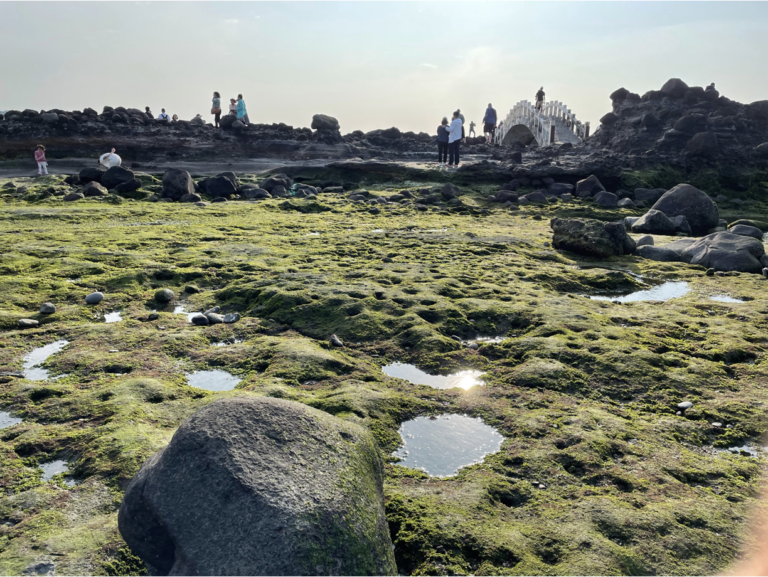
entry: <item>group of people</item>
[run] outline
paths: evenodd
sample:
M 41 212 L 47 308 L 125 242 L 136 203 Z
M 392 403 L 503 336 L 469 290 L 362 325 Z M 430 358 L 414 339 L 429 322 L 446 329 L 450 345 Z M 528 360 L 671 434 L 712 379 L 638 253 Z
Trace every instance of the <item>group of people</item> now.
M 38 144 L 33 155 L 38 166 L 38 176 L 48 176 L 48 165 L 45 153 L 46 150 L 44 144 Z M 99 166 L 108 169 L 117 166 L 121 166 L 122 160 L 120 156 L 116 154 L 116 149 L 112 148 L 110 152 L 101 155 L 98 160 Z
M 237 100 L 231 97 L 229 107 L 229 114 L 234 116 L 245 125 L 249 125 L 250 123 L 245 104 L 242 94 L 238 94 Z M 214 92 L 213 95 L 211 112 L 214 116 L 214 126 L 219 129 L 220 126 L 221 112 L 221 98 L 219 92 Z
M 464 125 L 466 120 L 459 109 L 454 112 L 450 124 L 446 116 L 444 117 L 437 129 L 438 159 L 438 165 L 453 169 L 458 168 L 460 163 L 460 143 L 466 140 Z M 489 103 L 483 119 L 484 132 L 487 144 L 491 144 L 496 130 L 497 114 L 491 103 Z M 475 134 L 475 123 L 471 121 L 469 133 L 470 138 Z

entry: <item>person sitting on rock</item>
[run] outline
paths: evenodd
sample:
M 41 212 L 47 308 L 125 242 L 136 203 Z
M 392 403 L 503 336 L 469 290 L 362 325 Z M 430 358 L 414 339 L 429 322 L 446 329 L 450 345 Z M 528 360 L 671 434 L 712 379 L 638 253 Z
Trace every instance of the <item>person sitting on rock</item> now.
M 715 83 L 713 82 L 705 88 L 705 91 L 710 92 L 710 91 L 714 91 L 716 89 L 715 87 Z
M 469 136 L 472 137 L 476 136 L 475 128 L 476 124 L 475 125 L 474 121 L 470 121 L 469 130 Z
M 150 119 L 151 117 L 152 119 L 153 115 L 151 111 L 149 106 L 148 106 L 146 107 L 145 108 L 145 112 Z
M 175 113 L 172 117 L 172 122 L 177 122 L 179 119 L 178 115 L 176 114 Z
M 99 161 L 100 165 L 107 169 L 111 168 L 115 166 L 121 166 L 121 157 L 115 154 L 115 150 L 114 146 L 109 153 L 106 153 L 100 156 Z
M 169 116 L 166 112 L 164 108 L 162 108 L 162 111 L 160 115 L 158 115 L 158 119 L 163 120 L 169 120 Z
M 545 93 L 543 90 L 543 85 L 536 94 L 536 103 L 535 108 L 540 112 L 541 112 L 543 107 L 545 95 Z
M 232 98 L 230 100 L 229 110 L 229 114 L 232 115 L 237 115 L 237 103 L 236 99 Z
M 438 166 L 447 166 L 448 156 L 448 148 L 449 134 L 446 128 L 448 121 L 446 117 L 441 120 L 441 124 L 437 129 L 438 160 Z
M 241 121 L 246 126 L 250 124 L 247 112 L 246 107 L 242 94 L 239 93 L 237 103 L 237 119 Z
M 43 176 L 43 173 L 48 176 L 47 161 L 45 155 L 45 148 L 43 144 L 38 144 L 35 151 L 34 156 L 36 161 L 38 165 L 39 172 L 38 173 L 39 176 Z

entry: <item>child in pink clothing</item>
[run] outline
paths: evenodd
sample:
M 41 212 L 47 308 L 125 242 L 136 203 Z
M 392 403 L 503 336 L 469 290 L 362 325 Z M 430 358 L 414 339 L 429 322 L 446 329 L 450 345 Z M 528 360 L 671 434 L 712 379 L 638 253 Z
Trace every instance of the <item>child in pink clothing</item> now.
M 42 144 L 38 144 L 34 155 L 38 165 L 39 172 L 39 176 L 42 176 L 43 174 L 48 175 L 47 165 L 47 161 L 45 155 L 45 148 Z

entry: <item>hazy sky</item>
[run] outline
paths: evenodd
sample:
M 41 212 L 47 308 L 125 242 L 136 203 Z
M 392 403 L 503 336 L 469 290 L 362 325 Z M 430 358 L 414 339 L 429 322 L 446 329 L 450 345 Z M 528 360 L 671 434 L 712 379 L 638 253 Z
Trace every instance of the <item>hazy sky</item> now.
M 460 107 L 467 119 L 480 123 L 486 104 L 491 101 L 502 117 L 517 100 L 531 99 L 542 84 L 549 100 L 564 101 L 579 118 L 594 123 L 610 108 L 609 93 L 622 86 L 639 93 L 658 88 L 670 77 L 680 77 L 692 86 L 715 82 L 722 94 L 744 103 L 768 98 L 768 2 L 443 2 L 0 2 L 0 109 L 101 109 L 104 105 L 162 109 L 187 119 L 199 112 L 209 119 L 211 93 L 217 89 L 225 99 L 243 92 L 251 122 L 280 122 L 308 127 L 315 112 L 338 117 L 343 132 L 396 126 L 404 130 L 433 132 L 442 117 Z

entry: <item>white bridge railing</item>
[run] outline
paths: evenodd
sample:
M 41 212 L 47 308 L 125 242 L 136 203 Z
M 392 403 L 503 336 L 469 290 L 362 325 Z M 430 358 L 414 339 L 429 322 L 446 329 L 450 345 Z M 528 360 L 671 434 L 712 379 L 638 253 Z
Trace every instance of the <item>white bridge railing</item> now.
M 544 103 L 540 112 L 530 101 L 524 100 L 515 104 L 503 122 L 501 128 L 496 131 L 495 143 L 500 144 L 504 142 L 506 136 L 514 126 L 525 125 L 533 135 L 540 147 L 552 143 L 556 140 L 556 126 L 573 134 L 576 138 L 583 140 L 589 136 L 589 122 L 583 124 L 562 102 L 554 101 Z M 560 134 L 559 141 L 565 135 Z M 575 140 L 571 138 L 567 140 Z

